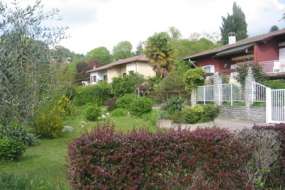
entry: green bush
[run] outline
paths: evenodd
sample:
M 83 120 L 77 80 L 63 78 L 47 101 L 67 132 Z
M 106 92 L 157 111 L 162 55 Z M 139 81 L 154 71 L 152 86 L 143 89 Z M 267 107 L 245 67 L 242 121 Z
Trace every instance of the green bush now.
M 14 139 L 9 138 L 5 137 L 0 139 L 0 160 L 17 160 L 21 157 L 25 150 L 25 145 L 21 142 Z
M 68 87 L 65 92 L 65 95 L 69 100 L 73 100 L 76 96 L 77 93 L 75 88 L 71 86 L 72 87 Z
M 203 105 L 204 111 L 203 116 L 202 114 L 201 122 L 205 122 L 213 120 L 219 115 L 219 109 L 216 105 L 208 104 L 207 105 Z
M 137 74 L 131 73 L 128 74 L 128 75 L 116 78 L 113 79 L 112 86 L 112 91 L 115 96 L 118 97 L 125 96 L 123 95 L 128 94 L 135 93 L 136 92 L 136 88 L 141 84 L 144 82 L 143 76 Z
M 143 114 L 151 112 L 152 110 L 153 103 L 151 99 L 144 97 L 138 97 L 135 99 L 136 100 L 132 102 L 130 106 L 130 110 L 129 110 L 132 115 L 139 116 L 143 115 Z
M 12 125 L 4 126 L 0 125 L 0 138 L 4 138 L 5 137 L 13 139 L 17 141 L 19 141 L 23 143 L 28 146 L 31 146 L 37 143 L 38 141 L 36 137 L 31 133 L 27 132 L 23 127 L 17 124 L 10 124 Z
M 43 110 L 45 111 L 40 111 L 35 117 L 33 121 L 34 132 L 42 138 L 53 138 L 60 137 L 62 134 L 63 126 L 64 128 L 63 123 L 62 116 L 55 111 L 54 110 L 48 111 L 50 110 Z
M 183 73 L 176 71 L 172 71 L 164 78 L 160 81 L 158 85 L 154 86 L 154 90 L 153 94 L 157 100 L 161 102 L 166 100 L 169 98 L 167 97 L 176 96 L 187 96 L 187 94 L 185 90 L 185 84 L 183 80 Z
M 127 94 L 119 98 L 118 99 L 116 105 L 117 108 L 121 108 L 126 109 L 133 115 L 137 116 L 141 116 L 142 114 L 151 112 L 153 103 L 151 99 L 144 97 L 140 97 L 133 94 Z
M 164 116 L 164 118 L 169 119 L 171 119 L 173 122 L 178 123 L 186 123 L 185 118 L 185 111 L 179 111 L 181 112 L 176 112 L 172 114 L 170 114 L 166 112 Z
M 167 101 L 165 106 L 162 108 L 165 110 L 170 114 L 174 114 L 173 113 L 181 111 L 183 106 L 184 100 L 183 98 L 179 97 L 173 97 L 171 98 Z
M 72 106 L 70 99 L 66 96 L 63 96 L 58 99 L 56 99 L 55 103 L 51 105 L 53 107 L 54 111 L 61 115 L 63 117 L 71 115 L 73 107 Z
M 128 115 L 128 110 L 127 110 L 123 108 L 118 108 L 114 110 L 111 112 L 111 115 L 114 117 L 119 117 Z
M 108 99 L 112 96 L 111 90 L 111 86 L 105 82 L 101 82 L 99 83 L 91 86 L 81 87 L 77 89 L 77 94 L 74 99 L 74 103 L 79 106 L 88 104 L 89 103 L 95 103 L 99 105 L 101 105 Z
M 141 116 L 142 119 L 150 123 L 154 126 L 156 126 L 157 122 L 161 117 L 161 112 L 158 110 L 152 110 L 151 112 L 144 114 Z
M 264 81 L 264 85 L 265 85 L 271 88 L 276 89 L 285 89 L 285 80 L 283 79 L 279 79 L 281 80 L 270 80 Z
M 204 71 L 200 68 L 196 68 L 194 69 L 190 69 L 185 73 L 184 78 L 184 82 L 187 90 L 191 93 L 193 89 L 200 85 L 203 85 L 205 80 L 205 75 Z
M 194 124 L 199 122 L 202 118 L 202 117 L 204 110 L 202 106 L 196 106 L 192 108 L 187 108 L 183 110 L 183 115 L 181 116 L 183 116 L 186 123 Z
M 122 108 L 130 110 L 131 106 L 132 103 L 137 99 L 137 95 L 133 94 L 127 94 L 123 96 L 118 98 L 116 102 L 116 107 L 118 108 Z
M 206 122 L 214 120 L 218 115 L 219 114 L 219 110 L 217 106 L 213 105 L 197 105 L 191 108 L 186 108 L 184 111 L 183 109 L 185 120 L 187 123 L 191 123 Z
M 52 100 L 41 107 L 36 114 L 33 119 L 32 125 L 36 134 L 43 138 L 54 138 L 59 137 L 62 135 L 63 125 L 63 121 L 64 117 L 70 115 L 72 111 L 72 105 L 68 97 L 64 96 L 61 97 L 53 100 Z
M 217 106 L 213 105 L 197 105 L 191 108 L 189 107 L 184 108 L 181 112 L 177 112 L 171 115 L 170 114 L 170 118 L 175 122 L 180 123 L 188 123 L 193 124 L 201 122 L 208 122 L 213 120 L 218 116 L 219 112 L 219 110 Z
M 100 107 L 96 105 L 91 105 L 93 106 L 89 106 L 86 111 L 86 115 L 85 115 L 87 120 L 92 121 L 97 121 L 98 119 L 101 115 L 102 111 Z

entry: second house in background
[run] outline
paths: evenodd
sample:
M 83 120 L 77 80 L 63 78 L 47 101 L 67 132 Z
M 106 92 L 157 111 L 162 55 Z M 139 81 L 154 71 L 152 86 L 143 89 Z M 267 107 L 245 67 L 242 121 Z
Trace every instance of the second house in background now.
M 93 68 L 93 69 L 87 72 L 90 73 L 90 84 L 95 84 L 99 82 L 100 81 L 106 81 L 109 83 L 111 83 L 115 77 L 119 77 L 128 74 L 132 72 L 135 73 L 142 75 L 146 78 L 154 77 L 156 74 L 154 70 L 153 71 L 153 66 L 150 64 L 148 59 L 143 55 L 138 55 L 140 56 L 136 56 L 120 60 L 117 61 L 103 66 Z

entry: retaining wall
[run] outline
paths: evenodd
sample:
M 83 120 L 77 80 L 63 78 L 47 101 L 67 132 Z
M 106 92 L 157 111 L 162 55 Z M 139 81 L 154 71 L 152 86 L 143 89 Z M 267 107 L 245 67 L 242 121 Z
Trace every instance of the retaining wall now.
M 231 107 L 221 106 L 220 109 L 220 113 L 219 117 L 223 119 L 232 119 L 249 121 L 257 123 L 265 123 L 266 121 L 266 111 L 265 107 L 248 107 L 250 108 L 243 106 L 245 107 Z

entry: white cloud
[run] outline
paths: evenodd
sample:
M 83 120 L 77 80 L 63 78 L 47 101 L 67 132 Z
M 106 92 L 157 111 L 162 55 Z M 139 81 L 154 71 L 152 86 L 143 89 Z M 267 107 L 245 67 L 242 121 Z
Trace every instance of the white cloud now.
M 49 8 L 56 8 L 60 9 L 63 20 L 62 22 L 70 28 L 68 33 L 71 37 L 60 43 L 74 51 L 84 53 L 93 48 L 100 46 L 106 46 L 111 50 L 116 43 L 123 40 L 130 40 L 135 47 L 140 41 L 144 40 L 155 32 L 165 31 L 171 26 L 177 27 L 182 33 L 184 37 L 189 37 L 192 32 L 209 33 L 219 32 L 219 28 L 221 24 L 221 17 L 227 14 L 227 12 L 231 12 L 232 5 L 234 0 L 141 0 L 43 0 L 44 4 Z M 285 3 L 277 0 L 236 0 L 237 4 L 241 6 L 245 13 L 247 18 L 249 34 L 252 35 L 267 32 L 272 25 L 284 26 L 285 21 L 279 21 L 285 11 Z

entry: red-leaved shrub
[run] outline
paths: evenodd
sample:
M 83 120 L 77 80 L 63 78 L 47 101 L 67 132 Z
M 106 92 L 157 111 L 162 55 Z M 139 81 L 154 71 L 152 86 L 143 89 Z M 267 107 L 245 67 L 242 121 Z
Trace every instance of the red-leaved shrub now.
M 258 130 L 272 130 L 277 132 L 278 134 L 279 141 L 281 142 L 280 147 L 280 160 L 279 160 L 281 168 L 278 174 L 275 174 L 274 178 L 280 178 L 279 180 L 282 185 L 285 186 L 285 124 L 283 123 L 284 124 L 267 125 L 257 126 L 259 125 L 254 126 L 253 129 Z
M 71 185 L 74 189 L 133 190 L 139 189 L 154 190 L 182 189 L 201 190 L 218 190 L 241 189 L 250 189 L 251 184 L 249 184 L 244 169 L 247 162 L 250 158 L 251 150 L 242 145 L 235 137 L 226 130 L 218 129 L 199 129 L 193 132 L 187 131 L 167 131 L 154 133 L 150 133 L 145 131 L 135 131 L 128 134 L 123 134 L 114 132 L 113 127 L 98 127 L 91 132 L 80 137 L 70 144 L 69 149 L 69 173 Z

